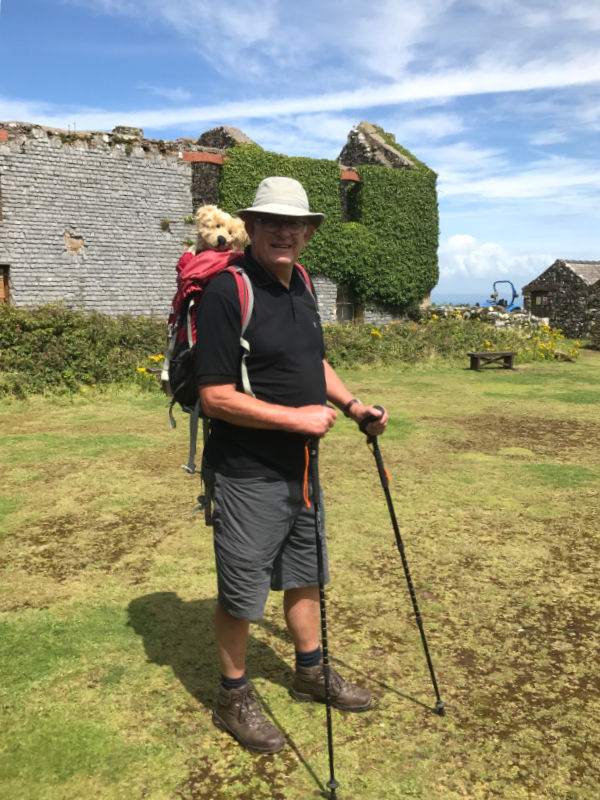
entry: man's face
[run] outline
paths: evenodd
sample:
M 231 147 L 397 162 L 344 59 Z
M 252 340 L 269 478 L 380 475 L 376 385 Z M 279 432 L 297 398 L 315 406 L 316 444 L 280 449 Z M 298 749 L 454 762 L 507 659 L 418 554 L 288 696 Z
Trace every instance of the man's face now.
M 271 215 L 251 217 L 246 222 L 246 228 L 251 241 L 251 251 L 254 258 L 265 268 L 277 274 L 282 267 L 286 268 L 294 264 L 303 248 L 313 234 L 315 229 L 302 219 L 291 217 L 282 217 Z

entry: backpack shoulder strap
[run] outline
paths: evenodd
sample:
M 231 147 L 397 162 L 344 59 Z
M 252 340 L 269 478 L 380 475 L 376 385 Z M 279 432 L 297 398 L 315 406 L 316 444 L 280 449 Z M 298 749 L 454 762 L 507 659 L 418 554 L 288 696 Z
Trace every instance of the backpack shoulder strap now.
M 255 396 L 250 384 L 246 360 L 250 352 L 250 346 L 248 341 L 245 337 L 245 333 L 251 318 L 254 304 L 254 294 L 252 284 L 245 270 L 240 266 L 228 266 L 227 271 L 231 273 L 235 279 L 240 303 L 241 319 L 241 326 L 240 345 L 242 349 L 242 355 L 240 368 L 242 385 L 245 393 L 253 397 Z
M 314 296 L 314 291 L 313 287 L 312 282 L 306 270 L 300 263 L 296 262 L 295 266 L 299 273 L 302 279 L 313 296 Z
M 318 306 L 315 293 L 313 284 L 311 279 L 306 270 L 300 263 L 296 262 L 295 266 L 301 278 L 305 284 L 310 294 L 318 310 Z
M 242 325 L 241 332 L 244 336 L 252 314 L 254 303 L 254 296 L 252 284 L 245 270 L 240 266 L 229 266 L 226 270 L 233 275 L 236 283 L 240 305 Z

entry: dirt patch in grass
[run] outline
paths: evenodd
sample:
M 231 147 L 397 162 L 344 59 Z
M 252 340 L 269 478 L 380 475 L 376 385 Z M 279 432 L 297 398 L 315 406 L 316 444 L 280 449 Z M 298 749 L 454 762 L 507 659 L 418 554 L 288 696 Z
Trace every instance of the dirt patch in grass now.
M 234 742 L 223 741 L 219 757 L 211 760 L 192 761 L 188 764 L 189 778 L 175 791 L 175 797 L 185 800 L 217 800 L 217 798 L 234 797 L 238 800 L 287 800 L 286 787 L 289 783 L 291 774 L 298 768 L 292 751 L 288 748 L 275 756 L 259 755 L 252 757 L 251 777 L 246 769 L 239 774 L 231 766 L 231 762 L 239 748 Z M 319 791 L 316 796 L 322 796 Z
M 441 438 L 450 450 L 457 452 L 476 451 L 488 454 L 493 454 L 504 448 L 515 447 L 526 448 L 536 455 L 550 456 L 556 460 L 567 460 L 581 452 L 598 452 L 600 448 L 600 424 L 583 421 L 553 418 L 523 417 L 515 418 L 489 414 L 481 414 L 466 418 L 450 417 L 437 418 L 427 417 L 421 419 L 421 423 L 427 423 L 428 427 L 445 429 Z
M 152 561 L 148 556 L 138 556 L 151 548 L 155 548 L 168 535 L 167 526 L 154 519 L 150 522 L 145 512 L 125 512 L 113 517 L 102 517 L 88 513 L 84 509 L 80 515 L 62 515 L 32 523 L 24 530 L 19 533 L 9 552 L 0 555 L 0 568 L 9 566 L 27 573 L 48 576 L 60 582 L 90 568 L 104 572 L 111 572 L 126 556 L 138 552 L 134 568 L 136 572 L 145 571 Z M 127 568 L 131 569 L 133 565 L 129 563 Z

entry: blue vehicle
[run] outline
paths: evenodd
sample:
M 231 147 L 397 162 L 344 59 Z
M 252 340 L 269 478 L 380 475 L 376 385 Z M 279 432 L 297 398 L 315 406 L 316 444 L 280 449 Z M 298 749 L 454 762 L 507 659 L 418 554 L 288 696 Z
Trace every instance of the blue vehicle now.
M 488 306 L 502 306 L 508 313 L 516 310 L 520 310 L 520 306 L 515 304 L 515 300 L 519 297 L 512 282 L 507 280 L 501 280 L 493 283 L 493 291 L 489 300 L 486 300 L 482 305 L 483 307 Z M 512 296 L 509 302 L 503 298 L 499 298 L 499 293 L 496 287 L 503 283 L 508 284 L 512 292 Z

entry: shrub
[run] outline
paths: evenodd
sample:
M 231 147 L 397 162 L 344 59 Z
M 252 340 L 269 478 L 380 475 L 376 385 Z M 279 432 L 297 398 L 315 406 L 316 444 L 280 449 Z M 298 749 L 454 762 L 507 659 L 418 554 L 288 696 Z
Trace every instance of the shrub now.
M 82 385 L 106 384 L 131 380 L 139 364 L 146 364 L 148 353 L 161 353 L 165 343 L 165 322 L 154 318 L 125 316 L 114 318 L 95 312 L 87 314 L 69 309 L 60 303 L 31 308 L 18 308 L 4 303 L 0 307 L 0 393 L 21 396 L 32 393 L 77 391 Z
M 561 332 L 548 326 L 536 326 L 528 325 L 500 328 L 479 318 L 463 319 L 462 313 L 458 309 L 446 318 L 433 313 L 427 318 L 380 326 L 348 324 L 325 325 L 324 330 L 328 359 L 333 366 L 384 363 L 395 361 L 410 363 L 438 358 L 451 359 L 464 359 L 468 351 L 512 350 L 517 352 L 517 362 L 541 361 L 553 357 L 555 351 L 560 349 L 572 358 L 576 358 L 578 354 L 578 342 L 568 348 Z

